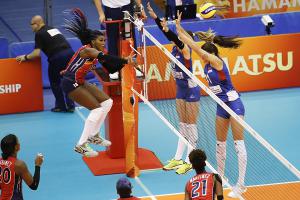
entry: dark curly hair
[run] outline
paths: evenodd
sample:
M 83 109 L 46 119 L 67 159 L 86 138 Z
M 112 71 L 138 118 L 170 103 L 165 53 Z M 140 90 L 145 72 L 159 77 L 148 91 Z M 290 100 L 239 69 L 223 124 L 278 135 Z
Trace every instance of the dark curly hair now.
M 204 171 L 205 169 L 206 164 L 205 162 L 207 158 L 205 152 L 203 150 L 199 149 L 195 149 L 191 151 L 189 155 L 189 159 L 193 167 L 196 171 L 198 173 L 200 173 Z
M 13 134 L 9 134 L 5 136 L 1 141 L 2 158 L 5 160 L 14 153 L 15 149 L 16 144 L 17 146 L 18 141 L 17 137 Z

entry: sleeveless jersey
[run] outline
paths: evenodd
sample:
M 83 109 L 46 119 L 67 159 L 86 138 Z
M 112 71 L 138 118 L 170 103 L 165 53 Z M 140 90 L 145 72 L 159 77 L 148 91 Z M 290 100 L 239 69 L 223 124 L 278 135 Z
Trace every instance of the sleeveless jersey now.
M 80 57 L 80 51 L 90 46 L 86 45 L 78 49 L 69 62 L 67 68 L 62 72 L 65 78 L 77 82 L 78 84 L 82 84 L 84 83 L 86 74 L 92 70 L 93 69 L 95 69 L 95 64 L 97 63 L 97 59 L 90 59 L 86 58 L 86 59 Z
M 205 173 L 198 174 L 193 177 L 188 181 L 186 186 L 186 190 L 188 193 L 189 197 L 193 200 L 214 200 L 215 193 L 214 190 L 214 174 L 205 172 Z
M 21 177 L 15 174 L 15 162 L 17 159 L 13 157 L 10 157 L 6 160 L 2 160 L 4 159 L 0 158 L 0 177 L 1 193 L 0 200 L 23 200 L 22 189 L 22 181 Z
M 239 98 L 239 94 L 237 92 L 234 88 L 232 84 L 228 69 L 225 63 L 223 61 L 223 67 L 221 71 L 219 71 L 213 68 L 210 64 L 206 64 L 204 70 L 205 75 L 207 80 L 209 84 L 209 87 L 216 96 L 218 96 L 223 102 L 234 101 Z
M 188 75 L 178 66 L 175 63 L 171 62 L 172 72 L 173 70 L 173 75 L 176 81 L 176 85 L 182 87 L 188 87 L 188 79 L 190 79 Z M 192 59 L 186 60 L 183 55 L 178 49 L 176 46 L 174 46 L 171 53 L 177 59 L 191 72 L 192 72 Z

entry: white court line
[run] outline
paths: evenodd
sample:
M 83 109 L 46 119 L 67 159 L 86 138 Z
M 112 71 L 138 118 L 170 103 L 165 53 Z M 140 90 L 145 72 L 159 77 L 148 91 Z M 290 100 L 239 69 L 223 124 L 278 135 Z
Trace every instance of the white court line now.
M 134 178 L 135 180 L 141 187 L 146 193 L 148 196 L 149 194 L 148 198 L 151 198 L 153 200 L 157 200 L 157 197 L 156 199 L 155 195 L 152 194 L 150 190 L 146 187 L 138 177 Z
M 80 113 L 80 109 L 84 108 L 82 107 L 75 107 L 75 112 L 84 122 L 86 119 L 86 118 L 82 113 L 81 111 Z

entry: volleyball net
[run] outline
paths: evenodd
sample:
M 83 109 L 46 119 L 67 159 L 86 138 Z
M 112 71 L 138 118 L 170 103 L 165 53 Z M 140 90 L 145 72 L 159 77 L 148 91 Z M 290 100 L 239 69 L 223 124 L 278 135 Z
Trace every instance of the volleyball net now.
M 222 126 L 216 127 L 216 110 L 218 105 L 229 113 L 231 120 L 235 120 L 239 125 L 236 127 L 229 127 L 227 139 L 225 170 L 223 178 L 226 186 L 230 188 L 238 183 L 241 173 L 241 164 L 246 170 L 244 183 L 248 190 L 239 197 L 241 199 L 273 199 L 275 194 L 280 199 L 296 199 L 299 194 L 299 184 L 293 184 L 299 182 L 300 178 L 300 172 L 244 120 L 235 113 L 214 94 L 207 85 L 192 73 L 170 53 L 171 45 L 163 45 L 141 25 L 138 25 L 140 37 L 142 41 L 144 52 L 143 68 L 146 77 L 144 85 L 145 92 L 141 94 L 133 90 L 133 92 L 143 100 L 149 107 L 177 137 L 185 142 L 188 146 L 194 146 L 191 142 L 192 138 L 185 137 L 181 132 L 175 96 L 176 91 L 174 78 L 172 72 L 172 68 L 171 63 L 175 63 L 196 84 L 201 87 L 201 96 L 199 104 L 199 113 L 196 124 L 197 132 L 196 138 L 197 142 L 196 147 L 205 151 L 207 155 L 207 165 L 211 171 L 217 172 L 218 166 L 216 152 L 216 128 L 225 132 L 228 128 Z M 247 154 L 247 162 L 239 163 L 238 153 L 235 147 L 232 135 L 232 129 L 237 129 L 244 133 L 244 138 Z M 186 110 L 186 115 L 192 115 L 194 110 Z M 194 67 L 196 62 L 201 62 L 194 58 Z M 152 45 L 146 47 L 146 41 Z M 267 187 L 270 185 L 276 185 L 279 187 Z M 247 119 L 247 106 L 246 111 L 245 119 Z M 170 155 L 170 159 L 174 156 L 175 155 Z

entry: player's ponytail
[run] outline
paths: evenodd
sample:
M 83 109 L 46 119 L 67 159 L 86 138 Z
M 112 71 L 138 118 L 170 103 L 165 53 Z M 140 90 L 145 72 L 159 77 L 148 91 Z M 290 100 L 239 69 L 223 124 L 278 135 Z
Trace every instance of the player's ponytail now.
M 15 150 L 15 146 L 17 145 L 17 141 L 18 141 L 16 136 L 12 134 L 10 134 L 6 136 L 1 140 L 1 143 L 2 157 L 4 160 L 8 160 L 6 159 L 13 154 Z
M 97 30 L 92 30 L 88 28 L 88 23 L 86 17 L 82 11 L 78 8 L 74 8 L 74 9 L 64 11 L 65 16 L 64 23 L 63 27 L 74 35 L 79 38 L 82 44 L 85 45 L 90 44 L 92 40 L 96 39 L 99 35 L 103 35 L 103 33 Z
M 198 38 L 200 40 L 205 41 L 201 48 L 209 53 L 214 54 L 219 57 L 219 54 L 218 49 L 215 44 L 216 44 L 221 47 L 226 48 L 231 48 L 235 49 L 239 47 L 241 44 L 241 40 L 238 39 L 238 36 L 228 36 L 216 35 L 214 31 L 210 29 L 209 30 L 205 32 L 199 31 L 194 33 Z

